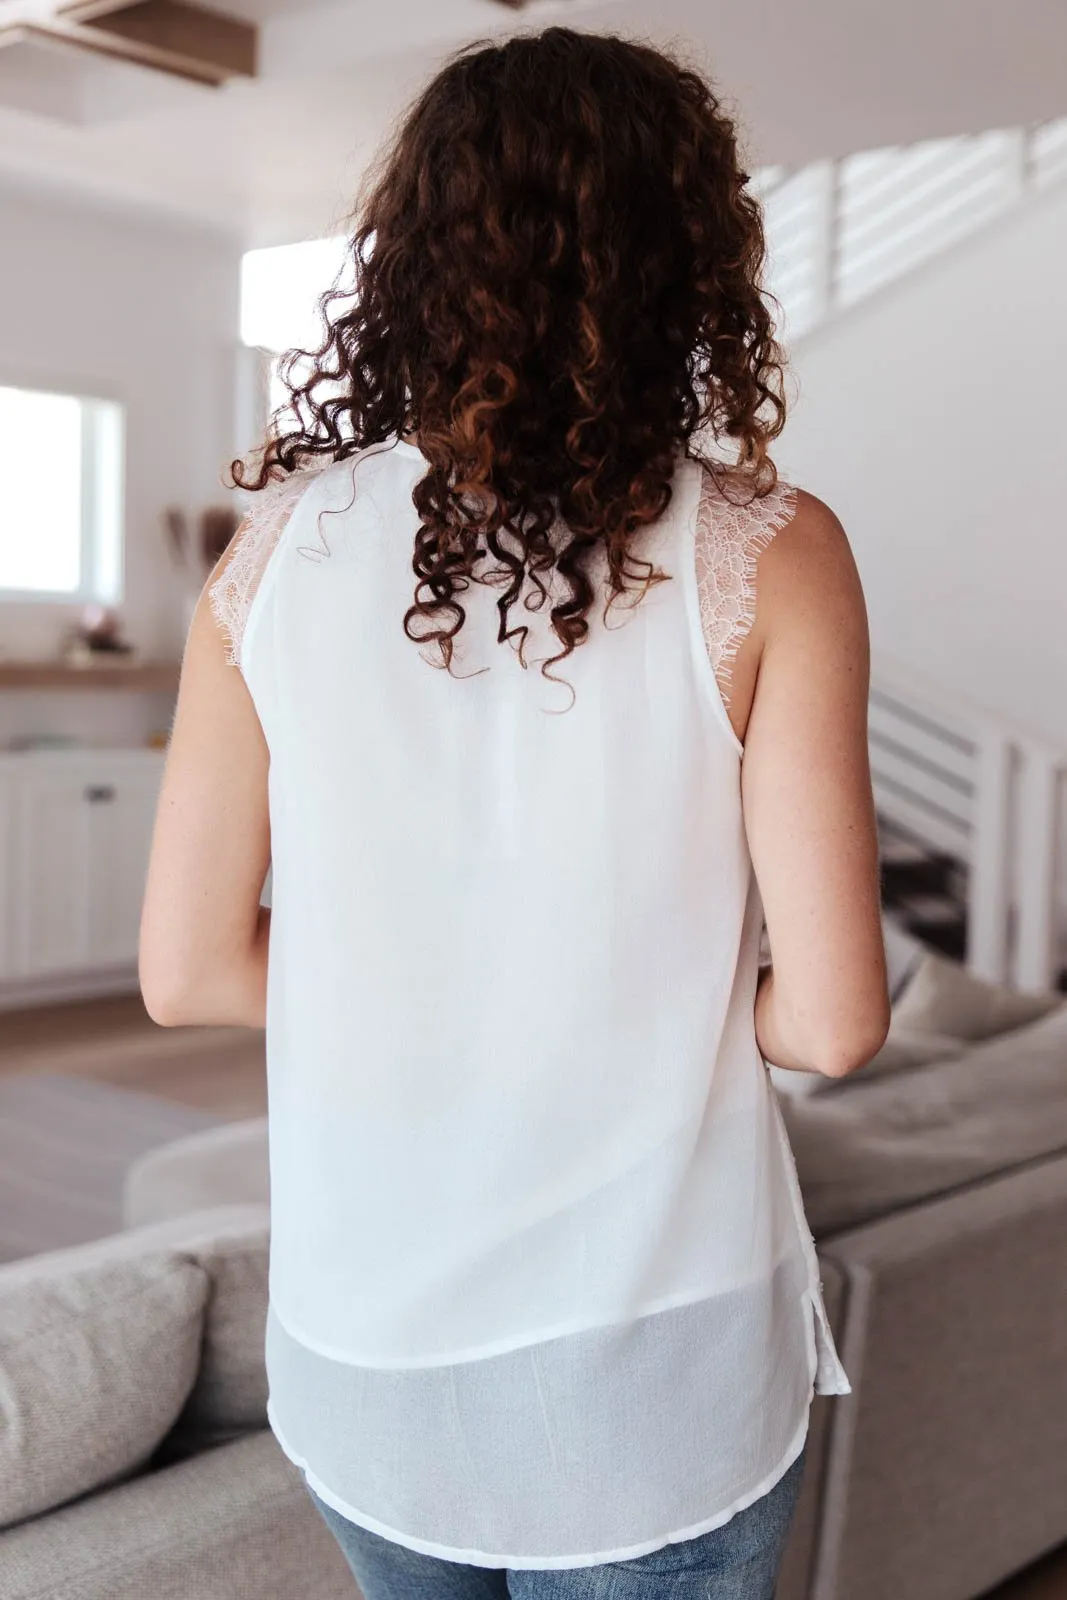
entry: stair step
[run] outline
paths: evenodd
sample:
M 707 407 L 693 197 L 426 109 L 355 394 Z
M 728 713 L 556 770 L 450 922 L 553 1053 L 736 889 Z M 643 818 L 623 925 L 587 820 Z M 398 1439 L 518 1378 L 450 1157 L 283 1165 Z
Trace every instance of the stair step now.
M 947 896 L 929 895 L 912 895 L 902 900 L 893 908 L 896 918 L 905 922 L 920 921 L 926 925 L 949 926 L 966 921 L 966 905 Z
M 958 915 L 953 919 L 939 917 L 927 919 L 921 916 L 910 916 L 905 914 L 900 919 L 908 932 L 924 944 L 956 961 L 963 961 L 966 955 L 967 937 L 966 916 Z
M 881 859 L 880 866 L 883 899 L 890 904 L 895 904 L 905 897 L 915 894 L 947 894 L 954 884 L 960 865 L 948 854 L 922 853 L 912 859 Z

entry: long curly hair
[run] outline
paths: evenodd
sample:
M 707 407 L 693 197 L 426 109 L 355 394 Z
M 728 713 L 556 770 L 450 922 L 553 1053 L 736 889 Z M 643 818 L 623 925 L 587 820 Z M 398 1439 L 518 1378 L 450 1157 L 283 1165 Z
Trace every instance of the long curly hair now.
M 405 115 L 359 206 L 348 261 L 353 283 L 336 285 L 322 297 L 323 338 L 316 352 L 290 351 L 279 369 L 289 394 L 252 466 L 233 462 L 233 482 L 253 491 L 320 458 L 338 460 L 395 435 L 413 437 L 428 466 L 411 496 L 419 518 L 412 563 L 416 594 L 402 622 L 409 639 L 438 646 L 436 665 L 451 670 L 453 643 L 467 616 L 460 598 L 487 552 L 497 561 L 499 641 L 525 640 L 528 628 L 509 619 L 530 578 L 526 609 L 538 609 L 548 596 L 541 574 L 558 571 L 569 591 L 548 612 L 561 649 L 542 664 L 545 675 L 588 637 L 594 552 L 606 557 L 607 607 L 637 578 L 641 597 L 666 575 L 633 553 L 641 529 L 661 517 L 669 504 L 677 454 L 699 455 L 692 437 L 701 428 L 725 445 L 751 495 L 770 492 L 776 476 L 767 448 L 784 424 L 782 359 L 761 285 L 765 248 L 761 211 L 740 161 L 734 125 L 705 78 L 665 52 L 625 39 L 553 27 L 460 51 L 431 81 Z

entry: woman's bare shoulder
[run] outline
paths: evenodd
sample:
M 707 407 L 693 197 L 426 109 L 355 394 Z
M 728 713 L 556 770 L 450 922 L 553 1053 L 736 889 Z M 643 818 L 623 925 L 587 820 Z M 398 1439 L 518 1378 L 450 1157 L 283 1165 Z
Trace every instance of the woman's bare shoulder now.
M 756 620 L 764 645 L 784 631 L 822 619 L 825 626 L 866 620 L 861 582 L 848 536 L 839 515 L 823 500 L 803 488 L 794 489 L 794 513 L 759 557 Z
M 784 559 L 811 559 L 840 560 L 851 553 L 848 539 L 840 516 L 824 501 L 806 489 L 791 485 L 794 509 L 793 514 L 780 530 L 770 549 L 777 549 L 784 553 Z

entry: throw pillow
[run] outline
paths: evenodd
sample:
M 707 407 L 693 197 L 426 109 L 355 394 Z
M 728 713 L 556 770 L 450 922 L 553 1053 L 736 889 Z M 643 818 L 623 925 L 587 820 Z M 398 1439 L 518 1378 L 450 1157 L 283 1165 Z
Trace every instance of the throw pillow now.
M 915 1072 L 887 1075 L 861 1093 L 778 1101 L 793 1152 L 808 1224 L 817 1239 L 1032 1161 L 1067 1151 L 1067 1005 L 1029 1025 L 965 1049 L 962 1054 Z
M 132 1472 L 147 1461 L 181 1411 L 197 1373 L 208 1276 L 200 1266 L 167 1250 L 132 1257 L 105 1241 L 13 1262 L 0 1270 L 0 1527 L 36 1515 Z
M 266 1425 L 267 1384 L 264 1348 L 268 1298 L 269 1248 L 269 1207 L 259 1204 L 217 1206 L 135 1229 L 117 1237 L 128 1252 L 166 1249 L 191 1262 L 206 1275 L 209 1287 L 204 1316 L 199 1368 L 181 1413 L 153 1460 L 154 1466 L 175 1460 Z
M 914 970 L 894 1008 L 894 1020 L 904 1029 L 949 1035 L 964 1041 L 979 1041 L 1013 1030 L 1040 1018 L 1064 1003 L 1064 996 L 1057 993 L 1024 993 L 981 980 L 958 963 L 928 951 Z
M 200 1369 L 171 1441 L 178 1453 L 188 1447 L 201 1449 L 246 1431 L 267 1426 L 267 1384 L 264 1347 L 268 1304 L 269 1214 L 266 1207 L 234 1207 L 229 1221 L 222 1210 L 181 1218 L 186 1237 L 182 1248 L 207 1273 L 211 1286 L 206 1312 Z

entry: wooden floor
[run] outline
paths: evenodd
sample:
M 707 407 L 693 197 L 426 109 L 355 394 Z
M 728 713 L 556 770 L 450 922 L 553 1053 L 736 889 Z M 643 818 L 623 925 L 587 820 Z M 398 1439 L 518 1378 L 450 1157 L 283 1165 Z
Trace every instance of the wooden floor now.
M 138 994 L 0 1013 L 0 1074 L 34 1071 L 60 1072 L 126 1087 L 234 1120 L 263 1114 L 266 1108 L 265 1058 L 262 1032 L 240 1028 L 161 1028 L 150 1019 Z
M 31 1071 L 60 1071 L 127 1087 L 174 1102 L 235 1119 L 262 1114 L 266 1107 L 266 1085 L 262 1035 L 251 1030 L 211 1028 L 161 1029 L 147 1016 L 139 995 L 43 1007 L 17 1012 L 0 1012 L 0 1074 Z M 984 1596 L 980 1600 L 1067 1600 L 1067 1551 L 1066 1547 Z

